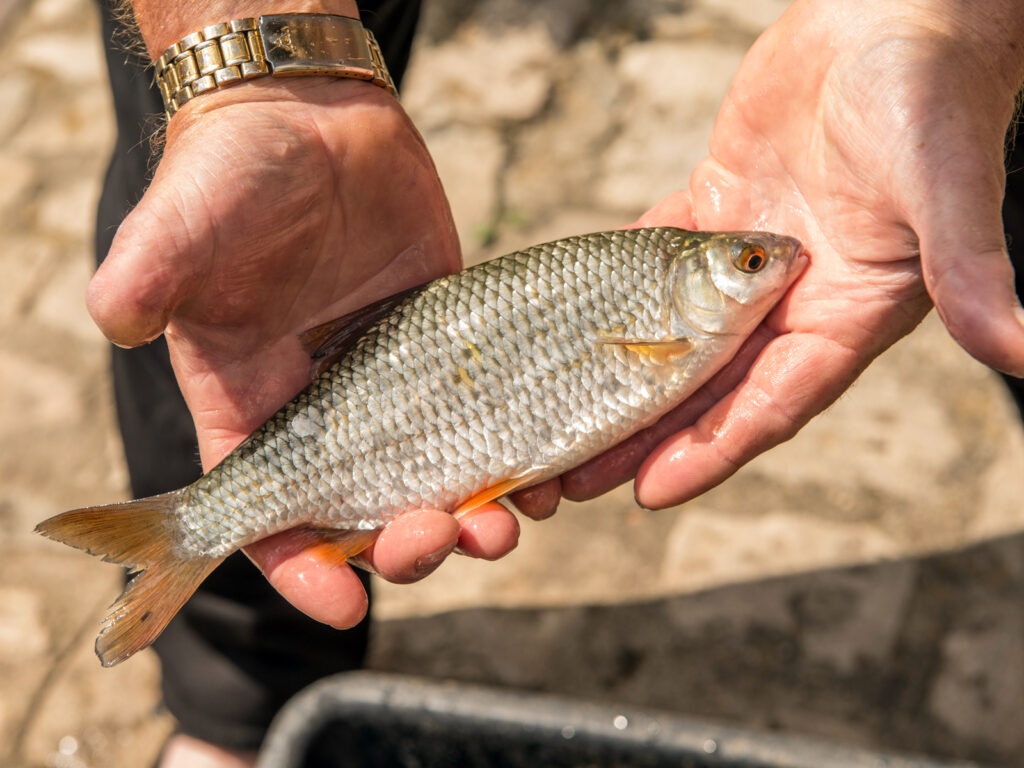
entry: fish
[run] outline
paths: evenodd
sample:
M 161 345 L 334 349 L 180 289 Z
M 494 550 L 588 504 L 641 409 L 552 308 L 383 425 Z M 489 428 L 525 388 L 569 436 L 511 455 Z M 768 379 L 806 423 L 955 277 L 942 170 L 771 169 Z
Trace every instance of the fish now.
M 397 294 L 305 332 L 301 338 L 311 361 L 311 383 L 199 480 L 184 488 L 142 499 L 69 511 L 40 522 L 36 532 L 128 568 L 132 577 L 101 623 L 95 649 L 103 666 L 115 665 L 151 644 L 207 575 L 231 552 L 286 529 L 303 529 L 342 562 L 368 547 L 388 522 L 406 510 L 427 507 L 458 513 L 565 472 L 657 421 L 720 370 L 797 279 L 808 259 L 798 239 L 765 232 L 699 232 L 663 227 L 609 231 L 565 238 L 499 257 Z

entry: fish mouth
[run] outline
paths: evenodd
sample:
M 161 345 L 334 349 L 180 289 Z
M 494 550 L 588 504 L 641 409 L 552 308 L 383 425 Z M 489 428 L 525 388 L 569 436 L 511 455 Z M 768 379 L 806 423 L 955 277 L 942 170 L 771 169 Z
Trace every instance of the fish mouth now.
M 809 265 L 811 260 L 809 251 L 797 240 L 796 250 L 790 264 L 788 272 L 791 278 L 790 284 L 796 280 L 804 271 Z

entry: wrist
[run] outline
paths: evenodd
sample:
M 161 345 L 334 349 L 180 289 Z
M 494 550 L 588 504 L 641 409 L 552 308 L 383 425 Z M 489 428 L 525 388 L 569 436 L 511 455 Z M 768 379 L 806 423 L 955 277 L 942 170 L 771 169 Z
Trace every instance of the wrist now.
M 231 110 L 237 107 L 252 107 L 262 110 L 262 114 L 270 114 L 267 110 L 281 108 L 288 114 L 297 115 L 300 107 L 324 110 L 340 107 L 366 106 L 371 107 L 399 108 L 399 102 L 381 88 L 366 81 L 347 78 L 315 77 L 277 78 L 264 77 L 251 80 L 231 87 L 209 92 L 186 103 L 168 124 L 166 137 L 169 144 L 199 121 L 205 121 L 216 116 L 236 121 L 243 119 Z M 300 113 L 308 116 L 314 113 Z
M 186 0 L 180 3 L 173 0 L 133 0 L 132 5 L 135 19 L 150 56 L 154 62 L 167 47 L 189 34 L 210 25 L 235 19 L 278 13 L 324 13 L 359 18 L 357 0 L 234 0 Z
M 235 90 L 263 78 L 326 77 L 369 81 L 397 97 L 397 92 L 375 37 L 357 18 L 325 13 L 289 12 L 236 18 L 215 23 L 194 31 L 166 48 L 154 63 L 154 81 L 161 93 L 169 119 L 196 97 L 206 98 L 223 89 Z

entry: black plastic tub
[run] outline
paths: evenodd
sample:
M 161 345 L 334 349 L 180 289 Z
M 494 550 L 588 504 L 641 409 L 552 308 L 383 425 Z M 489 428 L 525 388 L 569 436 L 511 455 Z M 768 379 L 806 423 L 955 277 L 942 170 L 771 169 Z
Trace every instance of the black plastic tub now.
M 794 736 L 750 731 L 653 710 L 605 705 L 550 695 L 394 675 L 360 672 L 324 679 L 297 695 L 275 719 L 260 755 L 259 768 L 419 768 L 431 766 L 465 766 L 471 768 L 829 768 L 964 768 L 967 763 L 941 763 L 922 758 L 859 750 Z

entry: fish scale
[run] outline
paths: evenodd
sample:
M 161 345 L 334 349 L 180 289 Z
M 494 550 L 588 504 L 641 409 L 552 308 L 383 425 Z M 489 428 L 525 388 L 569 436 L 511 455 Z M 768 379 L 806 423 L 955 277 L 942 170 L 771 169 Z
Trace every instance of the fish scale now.
M 345 558 L 371 544 L 376 531 L 401 513 L 421 506 L 450 511 L 476 506 L 513 488 L 558 476 L 648 425 L 696 389 L 728 361 L 803 268 L 798 241 L 769 233 L 696 233 L 667 227 L 586 234 L 526 249 L 431 282 L 313 330 L 325 369 L 310 385 L 197 482 L 179 491 L 121 504 L 73 510 L 39 524 L 39 532 L 140 571 L 111 609 L 97 640 L 97 652 L 105 665 L 115 664 L 150 643 L 210 571 L 229 553 L 274 533 L 302 526 Z

